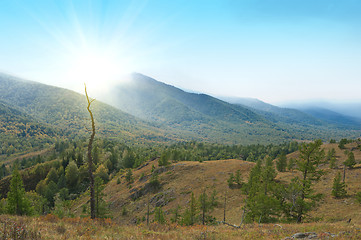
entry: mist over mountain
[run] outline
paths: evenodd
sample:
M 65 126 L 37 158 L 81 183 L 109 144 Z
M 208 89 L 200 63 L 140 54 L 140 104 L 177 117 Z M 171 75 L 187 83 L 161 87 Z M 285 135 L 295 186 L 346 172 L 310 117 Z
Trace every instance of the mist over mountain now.
M 319 125 L 317 126 L 328 124 L 334 125 L 334 127 L 341 129 L 361 129 L 361 119 L 344 114 L 334 111 L 323 108 L 318 107 L 309 102 L 309 105 L 297 108 L 284 107 L 280 107 L 269 104 L 264 102 L 257 99 L 249 98 L 238 98 L 220 97 L 223 99 L 231 103 L 243 105 L 249 107 L 266 118 L 275 122 L 294 123 L 304 124 Z
M 289 107 L 301 110 L 313 109 L 317 108 L 320 109 L 324 109 L 339 113 L 340 114 L 356 118 L 361 119 L 361 104 L 360 102 L 350 101 L 300 101 L 291 101 L 293 102 L 283 103 L 282 102 L 282 106 Z
M 254 137 L 252 131 L 256 131 L 256 135 L 275 136 L 274 134 L 281 138 L 290 139 L 310 139 L 316 137 L 324 138 L 326 139 L 332 135 L 336 137 L 344 134 L 342 130 L 355 130 L 360 129 L 358 124 L 347 119 L 341 119 L 340 122 L 330 121 L 325 121 L 310 114 L 295 109 L 278 107 L 261 101 L 256 99 L 242 98 L 217 98 L 205 94 L 188 92 L 158 81 L 154 79 L 138 73 L 134 73 L 128 77 L 126 81 L 120 81 L 107 95 L 104 101 L 122 110 L 145 120 L 150 121 L 162 122 L 168 126 L 181 129 L 191 129 L 191 131 L 201 131 L 205 133 L 212 129 L 212 131 L 219 129 L 218 133 L 223 134 L 229 130 L 233 131 L 235 134 L 240 131 L 247 133 L 245 136 L 247 140 Z M 343 120 L 348 124 L 344 124 Z
M 356 137 L 360 136 L 358 120 L 345 117 L 340 114 L 305 112 L 293 109 L 277 107 L 255 99 L 239 99 L 235 101 L 226 101 L 204 94 L 190 93 L 138 73 L 134 73 L 128 77 L 127 81 L 121 81 L 106 94 L 107 97 L 97 99 L 93 106 L 97 129 L 98 137 L 114 138 L 131 144 L 152 143 L 166 143 L 191 140 L 229 144 L 277 143 L 292 140 L 311 140 L 317 138 L 327 140 L 331 138 Z M 25 125 L 16 123 L 24 121 L 35 123 L 34 128 L 48 136 L 45 142 L 52 143 L 58 138 L 77 138 L 87 136 L 88 132 L 86 128 L 89 122 L 84 95 L 65 89 L 25 80 L 7 75 L 0 74 L 0 99 L 3 111 L 3 124 Z M 24 138 L 33 137 L 18 131 L 4 131 L 4 138 L 12 138 L 20 132 Z

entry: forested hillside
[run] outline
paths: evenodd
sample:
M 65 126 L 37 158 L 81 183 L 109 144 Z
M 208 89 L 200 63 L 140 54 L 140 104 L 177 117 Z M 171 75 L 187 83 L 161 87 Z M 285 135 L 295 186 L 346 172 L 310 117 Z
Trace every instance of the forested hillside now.
M 293 110 L 274 110 L 267 112 L 238 105 L 233 105 L 204 94 L 192 94 L 162 83 L 140 74 L 133 74 L 131 80 L 127 81 L 115 88 L 113 93 L 109 93 L 109 97 L 115 100 L 112 104 L 138 117 L 135 117 L 116 108 L 98 101 L 94 101 L 94 112 L 97 128 L 97 136 L 120 140 L 128 144 L 167 144 L 176 142 L 193 140 L 229 144 L 278 143 L 291 140 L 310 140 L 316 137 L 326 140 L 332 138 L 339 139 L 345 137 L 359 137 L 360 131 L 356 129 L 345 129 L 340 126 L 326 122 Z M 2 74 L 0 78 L 0 99 L 4 105 L 13 109 L 17 109 L 24 117 L 43 125 L 55 132 L 61 137 L 82 138 L 88 133 L 89 119 L 86 110 L 86 102 L 84 96 L 69 90 L 20 79 Z M 9 139 L 15 135 L 8 131 L 6 135 Z M 20 143 L 15 151 L 22 151 Z M 55 142 L 49 139 L 45 141 Z
M 176 129 L 188 129 L 193 132 L 202 133 L 207 138 L 229 143 L 266 143 L 296 139 L 301 140 L 320 138 L 327 140 L 331 138 L 360 137 L 360 125 L 355 121 L 328 121 L 324 118 L 319 118 L 297 110 L 277 107 L 254 99 L 227 99 L 223 101 L 205 94 L 197 94 L 187 92 L 138 73 L 135 73 L 127 77 L 109 92 L 104 98 L 106 102 L 140 118 L 150 121 L 159 122 Z
M 9 156 L 17 152 L 22 151 L 31 151 L 48 147 L 56 140 L 62 137 L 62 136 L 58 130 L 51 127 L 47 124 L 39 122 L 25 113 L 19 110 L 15 109 L 0 101 L 0 128 L 1 150 L 0 155 L 4 155 Z
M 86 108 L 86 101 L 84 96 L 69 90 L 20 79 L 5 75 L 0 75 L 0 99 L 5 106 L 18 109 L 17 116 L 23 115 L 30 118 L 34 121 L 54 129 L 62 136 L 73 138 L 81 138 L 87 135 L 90 121 Z M 177 139 L 172 132 L 161 129 L 153 124 L 147 123 L 117 109 L 95 100 L 93 108 L 97 127 L 97 136 L 111 138 L 121 140 L 130 144 L 155 143 L 161 142 L 162 143 Z M 4 112 L 3 118 L 12 118 L 6 116 L 9 112 Z

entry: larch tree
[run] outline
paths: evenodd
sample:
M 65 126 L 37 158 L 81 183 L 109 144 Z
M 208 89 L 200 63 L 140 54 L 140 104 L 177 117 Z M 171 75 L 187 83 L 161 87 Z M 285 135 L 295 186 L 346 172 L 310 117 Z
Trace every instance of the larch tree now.
M 284 172 L 286 171 L 287 163 L 287 157 L 285 153 L 281 153 L 283 154 L 280 154 L 276 163 L 277 170 L 280 172 Z
M 12 174 L 12 178 L 10 184 L 10 189 L 8 193 L 7 200 L 7 209 L 8 213 L 12 214 L 21 215 L 26 215 L 31 213 L 31 209 L 29 200 L 27 199 L 25 194 L 26 194 L 21 176 L 16 166 Z
M 341 179 L 341 175 L 339 171 L 338 173 L 334 179 L 333 184 L 332 191 L 332 195 L 336 198 L 342 198 L 346 196 L 347 195 L 346 186 L 345 181 L 344 183 Z
M 323 171 L 318 169 L 319 164 L 322 162 L 325 156 L 323 148 L 321 150 L 322 140 L 316 140 L 308 144 L 304 143 L 300 146 L 300 154 L 299 158 L 297 162 L 297 170 L 301 172 L 302 177 L 299 181 L 301 185 L 301 193 L 298 199 L 297 198 L 298 205 L 296 210 L 297 214 L 297 222 L 302 222 L 304 216 L 307 211 L 311 209 L 312 204 L 315 204 L 314 200 L 317 199 L 317 195 L 312 194 L 312 184 L 314 181 L 318 181 L 323 174 Z M 311 202 L 305 200 L 307 199 L 313 200 Z

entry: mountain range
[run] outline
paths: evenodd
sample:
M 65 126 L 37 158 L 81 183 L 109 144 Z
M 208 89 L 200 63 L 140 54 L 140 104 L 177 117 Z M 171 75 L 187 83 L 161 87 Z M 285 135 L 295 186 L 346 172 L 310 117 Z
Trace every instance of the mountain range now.
M 223 134 L 225 125 L 232 130 L 234 135 L 242 133 L 236 142 L 246 141 L 264 143 L 278 141 L 275 139 L 296 139 L 301 140 L 317 138 L 328 139 L 332 137 L 336 138 L 350 136 L 359 136 L 358 132 L 361 128 L 361 120 L 334 112 L 329 111 L 327 116 L 320 114 L 288 108 L 281 108 L 261 101 L 257 99 L 241 98 L 218 98 L 203 94 L 187 92 L 138 73 L 133 73 L 126 81 L 122 81 L 110 91 L 106 95 L 103 99 L 107 103 L 144 120 L 162 123 L 177 129 L 189 129 L 197 131 L 201 125 L 203 133 L 212 128 L 212 130 L 220 129 Z M 265 137 L 269 139 L 261 139 Z
M 127 81 L 121 81 L 101 98 L 93 103 L 94 115 L 96 120 L 97 136 L 115 139 L 131 145 L 142 144 L 160 144 L 191 140 L 229 144 L 255 144 L 276 143 L 292 140 L 309 140 L 317 138 L 327 140 L 331 138 L 354 137 L 359 137 L 361 132 L 359 119 L 346 116 L 339 113 L 328 111 L 303 111 L 287 108 L 281 108 L 253 99 L 219 99 L 206 94 L 190 93 L 138 73 L 129 75 Z M 2 153 L 6 152 L 9 147 L 22 148 L 24 140 L 31 139 L 27 145 L 40 147 L 44 144 L 50 144 L 60 138 L 81 138 L 88 135 L 89 119 L 86 109 L 86 101 L 84 95 L 65 89 L 22 79 L 4 74 L 0 74 L 0 140 L 9 143 L 4 145 Z

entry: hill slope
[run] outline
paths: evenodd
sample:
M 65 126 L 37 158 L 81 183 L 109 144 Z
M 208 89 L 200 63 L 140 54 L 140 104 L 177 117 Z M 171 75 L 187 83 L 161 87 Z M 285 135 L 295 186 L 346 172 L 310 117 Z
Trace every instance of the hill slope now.
M 61 135 L 69 137 L 83 137 L 89 135 L 86 129 L 90 122 L 88 113 L 86 109 L 86 101 L 84 96 L 69 90 L 64 89 L 21 79 L 5 75 L 0 75 L 0 100 L 8 106 L 18 109 L 24 114 L 40 122 L 57 129 Z M 101 102 L 95 101 L 92 106 L 96 122 L 97 132 L 97 136 L 113 138 L 133 144 L 137 139 L 137 143 L 148 142 L 164 142 L 177 139 L 171 132 L 166 132 L 153 124 L 147 123 L 115 108 Z
M 160 122 L 175 129 L 188 129 L 192 132 L 203 132 L 208 138 L 229 143 L 228 131 L 230 132 L 244 143 L 267 143 L 295 139 L 308 139 L 320 138 L 324 139 L 346 137 L 356 137 L 361 134 L 354 132 L 360 130 L 359 125 L 342 125 L 337 122 L 328 122 L 295 109 L 280 108 L 254 99 L 224 99 L 225 101 L 203 94 L 189 93 L 174 87 L 157 81 L 149 77 L 135 73 L 119 84 L 103 99 L 110 104 L 143 119 Z
M 189 101 L 187 104 L 183 103 L 179 104 L 181 98 L 166 99 L 158 104 L 157 109 L 166 113 L 160 116 L 170 115 L 173 120 L 171 125 L 163 121 L 153 122 L 147 122 L 101 102 L 95 100 L 93 107 L 99 136 L 119 139 L 130 144 L 146 142 L 158 142 L 162 143 L 181 140 L 192 140 L 227 143 L 241 143 L 246 144 L 259 142 L 282 141 L 289 138 L 288 134 L 278 130 L 251 111 L 242 109 L 205 95 L 198 95 L 183 102 Z M 20 79 L 5 75 L 0 75 L 0 100 L 11 106 L 15 107 L 37 120 L 59 129 L 63 136 L 84 136 L 87 132 L 85 127 L 89 124 L 86 109 L 86 102 L 84 96 L 69 90 Z M 144 88 L 144 94 L 156 91 L 152 89 Z M 143 102 L 132 105 L 129 99 L 129 106 L 142 106 Z M 189 106 L 199 104 L 194 110 Z M 132 91 L 128 91 L 129 97 L 133 95 Z M 203 106 L 203 102 L 208 103 Z
M 61 136 L 57 130 L 57 129 L 52 128 L 46 124 L 40 123 L 25 113 L 6 104 L 0 101 L 0 138 L 2 142 L 0 151 L 0 155 L 3 154 L 10 155 L 21 151 L 32 150 L 42 148 L 47 144 L 52 142 Z
M 310 140 L 316 138 L 327 140 L 331 138 L 352 138 L 360 136 L 360 131 L 354 130 L 337 129 L 333 125 L 303 113 L 289 111 L 278 113 L 274 110 L 267 112 L 244 106 L 231 104 L 204 94 L 188 93 L 140 74 L 133 74 L 130 81 L 124 82 L 110 92 L 107 99 L 116 108 L 98 101 L 94 102 L 93 106 L 97 129 L 97 136 L 117 139 L 130 144 L 155 143 L 163 143 L 192 140 L 230 144 L 277 143 L 290 140 Z M 10 107 L 17 109 L 27 116 L 42 124 L 55 129 L 59 136 L 72 137 L 83 137 L 88 135 L 86 128 L 89 124 L 85 98 L 83 95 L 65 89 L 20 79 L 6 75 L 0 73 L 0 101 Z
M 137 73 L 130 75 L 130 80 L 120 84 L 115 88 L 111 95 L 115 99 L 112 103 L 121 109 L 139 117 L 149 120 L 158 120 L 170 123 L 180 123 L 184 121 L 199 121 L 206 122 L 214 119 L 239 123 L 247 121 L 252 123 L 261 122 L 265 122 L 262 118 L 250 110 L 240 107 L 232 105 L 208 95 L 202 94 L 189 93 L 169 85 L 157 81 L 151 78 Z
M 219 220 L 223 219 L 223 201 L 226 192 L 227 194 L 227 211 L 226 215 L 227 221 L 233 224 L 239 224 L 241 221 L 242 209 L 244 197 L 239 189 L 230 189 L 226 183 L 230 173 L 234 173 L 240 169 L 242 181 L 247 181 L 250 170 L 256 163 L 239 160 L 231 159 L 229 160 L 206 161 L 202 163 L 196 162 L 181 162 L 175 163 L 168 167 L 155 168 L 159 174 L 159 178 L 161 185 L 161 189 L 153 193 L 147 189 L 153 165 L 157 167 L 157 161 L 151 161 L 133 172 L 135 181 L 131 186 L 127 185 L 124 176 L 125 174 L 118 176 L 122 183 L 117 184 L 117 177 L 108 183 L 105 189 L 107 203 L 110 203 L 110 209 L 115 220 L 122 223 L 131 223 L 146 216 L 148 196 L 150 200 L 151 212 L 156 207 L 162 206 L 168 220 L 173 216 L 172 211 L 179 205 L 183 211 L 190 200 L 191 192 L 193 192 L 197 198 L 205 189 L 209 195 L 216 189 L 218 200 L 221 204 L 211 214 Z M 361 216 L 359 212 L 361 205 L 355 201 L 355 193 L 361 191 L 361 187 L 358 183 L 361 172 L 361 168 L 357 167 L 351 170 L 347 170 L 346 180 L 348 195 L 345 199 L 335 199 L 331 195 L 333 180 L 337 172 L 342 171 L 342 163 L 346 158 L 342 150 L 338 149 L 336 144 L 329 144 L 322 147 L 327 150 L 335 147 L 337 160 L 337 169 L 330 169 L 327 164 L 320 166 L 326 173 L 315 186 L 316 192 L 325 195 L 319 206 L 310 214 L 312 218 L 319 218 L 325 222 L 344 222 L 349 219 L 356 222 L 361 220 Z M 295 171 L 278 172 L 277 181 L 285 183 L 289 183 L 292 177 L 299 174 Z M 356 144 L 347 144 L 347 149 L 353 151 L 357 162 L 361 161 L 361 151 L 355 148 Z M 78 202 L 78 206 L 79 212 L 82 204 L 85 204 L 86 198 Z M 296 158 L 300 153 L 296 152 L 289 155 L 288 158 Z M 122 214 L 122 209 L 126 209 L 129 213 L 124 216 Z

